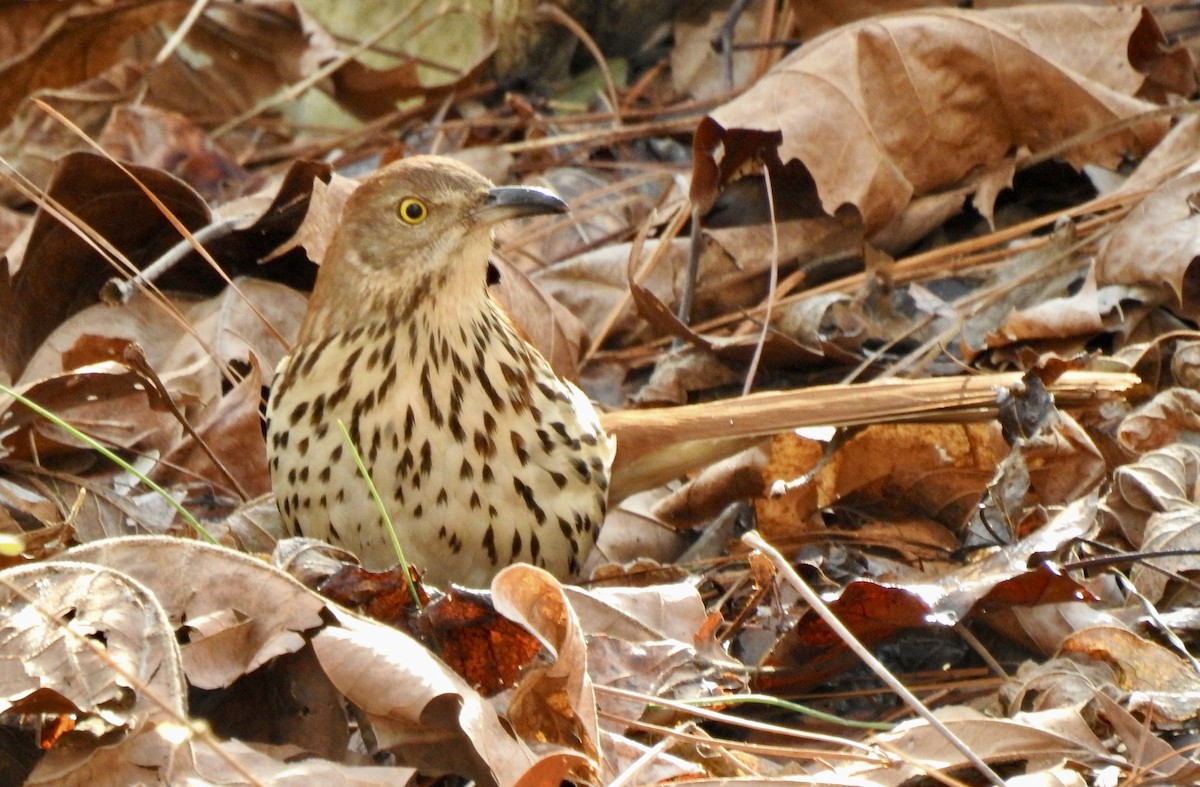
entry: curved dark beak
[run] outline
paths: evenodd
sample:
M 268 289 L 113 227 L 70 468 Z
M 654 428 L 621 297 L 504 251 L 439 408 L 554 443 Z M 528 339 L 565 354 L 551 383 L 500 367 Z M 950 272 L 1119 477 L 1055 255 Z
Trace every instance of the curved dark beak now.
M 476 219 L 485 224 L 492 224 L 513 218 L 566 212 L 569 208 L 564 201 L 549 191 L 539 188 L 519 186 L 503 186 L 489 189 L 484 202 L 474 213 Z

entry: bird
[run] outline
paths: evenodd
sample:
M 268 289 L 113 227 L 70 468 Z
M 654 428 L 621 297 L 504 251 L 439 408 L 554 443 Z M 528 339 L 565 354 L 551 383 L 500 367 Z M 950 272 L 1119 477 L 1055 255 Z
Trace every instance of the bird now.
M 596 408 L 580 388 L 557 374 L 490 294 L 493 226 L 508 219 L 565 212 L 568 206 L 551 192 L 531 187 L 496 186 L 468 166 L 446 157 L 422 155 L 401 159 L 366 177 L 348 198 L 323 258 L 297 340 L 276 369 L 267 406 L 267 457 L 275 497 L 287 534 L 322 540 L 348 549 L 370 570 L 386 570 L 398 562 L 389 533 L 338 424 L 342 423 L 378 492 L 408 563 L 419 568 L 426 583 L 482 587 L 510 563 L 530 563 L 564 580 L 577 576 L 605 515 L 614 441 L 603 431 Z
M 558 375 L 491 296 L 493 226 L 508 219 L 565 212 L 565 202 L 547 191 L 526 187 L 499 187 L 452 158 L 414 155 L 370 174 L 350 196 L 326 250 L 297 340 L 275 372 L 267 407 L 267 457 L 274 493 L 286 532 L 343 546 L 370 569 L 388 569 L 398 562 L 389 534 L 338 425 L 343 424 L 378 491 L 408 562 L 421 568 L 425 582 L 483 587 L 502 569 L 519 561 L 542 567 L 560 579 L 576 580 L 609 508 L 631 494 L 660 485 L 778 432 L 806 426 L 990 417 L 996 410 L 995 390 L 1022 384 L 1020 373 L 809 387 L 691 405 L 600 413 L 578 387 Z M 1048 385 L 1063 406 L 1092 406 L 1136 385 L 1136 377 L 1121 373 L 1069 371 Z

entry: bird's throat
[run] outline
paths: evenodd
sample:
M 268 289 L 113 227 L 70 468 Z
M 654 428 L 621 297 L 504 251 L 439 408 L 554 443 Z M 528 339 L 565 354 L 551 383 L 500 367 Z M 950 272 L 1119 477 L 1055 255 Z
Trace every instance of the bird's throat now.
M 454 333 L 460 328 L 466 328 L 483 313 L 497 309 L 487 291 L 486 264 L 479 267 L 483 273 L 472 282 L 462 281 L 443 272 L 422 272 L 405 277 L 399 281 L 385 277 L 366 275 L 326 288 L 318 282 L 298 338 L 298 345 L 312 342 L 316 337 L 347 333 L 356 327 L 376 323 L 400 327 L 411 321 L 440 332 Z

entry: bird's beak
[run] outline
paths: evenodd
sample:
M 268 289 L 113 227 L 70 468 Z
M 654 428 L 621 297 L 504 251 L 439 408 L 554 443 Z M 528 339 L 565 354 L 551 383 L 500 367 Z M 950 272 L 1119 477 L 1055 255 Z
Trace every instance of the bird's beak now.
M 564 201 L 549 191 L 540 188 L 516 186 L 505 186 L 490 188 L 483 204 L 473 212 L 477 220 L 488 225 L 509 219 L 530 216 L 565 212 L 569 209 Z

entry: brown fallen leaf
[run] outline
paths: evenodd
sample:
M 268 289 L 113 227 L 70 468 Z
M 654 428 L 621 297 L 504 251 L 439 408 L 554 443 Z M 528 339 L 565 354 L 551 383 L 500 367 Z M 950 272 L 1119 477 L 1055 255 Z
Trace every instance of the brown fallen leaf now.
M 315 588 L 325 597 L 349 609 L 362 613 L 374 620 L 388 624 L 414 636 L 420 636 L 413 623 L 419 607 L 412 597 L 408 580 L 399 566 L 386 571 L 370 571 L 350 562 L 330 564 L 335 572 L 321 579 Z M 313 552 L 324 553 L 323 546 L 304 541 L 296 553 L 291 555 L 284 566 L 294 577 L 305 579 L 304 572 L 298 570 L 297 557 L 311 545 Z M 410 569 L 410 576 L 422 608 L 429 607 L 431 597 L 415 570 Z M 289 553 L 292 548 L 290 544 L 302 540 L 292 539 L 279 545 L 276 556 Z M 349 553 L 341 553 L 345 560 L 352 561 L 354 557 Z M 274 504 L 273 494 L 269 503 Z
M 1106 528 L 1118 532 L 1136 549 L 1142 549 L 1149 531 L 1155 528 L 1155 523 L 1161 516 L 1180 514 L 1185 521 L 1197 513 L 1198 502 L 1196 491 L 1200 482 L 1200 448 L 1183 443 L 1172 443 L 1160 449 L 1150 451 L 1132 462 L 1117 468 L 1113 474 L 1113 484 L 1102 505 L 1103 521 Z
M 19 377 L 33 353 L 58 324 L 84 307 L 96 303 L 102 285 L 114 273 L 105 256 L 46 209 L 39 209 L 23 250 L 10 250 L 9 267 L 0 269 L 0 313 L 6 316 L 0 336 L 0 360 L 13 379 Z M 146 265 L 179 240 L 178 232 L 138 186 L 115 163 L 92 153 L 73 153 L 60 160 L 46 192 L 72 217 L 126 255 Z M 191 188 L 159 169 L 128 167 L 185 227 L 194 231 L 211 220 L 209 207 Z M 128 216 L 139 216 L 139 221 L 129 221 Z
M 717 643 L 699 593 L 690 581 L 682 581 L 645 587 L 566 587 L 565 592 L 587 642 L 587 672 L 596 687 L 621 689 L 621 693 L 597 690 L 596 700 L 601 728 L 614 735 L 626 732 L 626 722 L 642 718 L 652 703 L 650 697 L 669 697 L 682 700 L 699 697 L 710 698 L 723 691 L 733 695 L 746 688 L 737 674 L 737 664 Z
M 43 88 L 63 87 L 80 83 L 124 59 L 128 53 L 126 46 L 141 37 L 149 48 L 153 30 L 159 24 L 176 25 L 187 12 L 186 4 L 170 2 L 139 2 L 114 6 L 85 7 L 56 3 L 22 7 L 20 12 L 6 18 L 6 26 L 10 32 L 5 41 L 7 51 L 0 58 L 0 124 L 7 124 L 20 100 Z
M 26 713 L 34 717 L 73 714 L 75 729 L 56 736 L 30 777 L 30 784 L 50 779 L 73 784 L 94 754 L 115 745 L 131 758 L 160 725 L 174 726 L 187 716 L 187 695 L 180 653 L 165 611 L 148 589 L 118 571 L 82 563 L 58 562 L 11 568 L 0 573 L 0 593 L 3 597 L 0 629 L 6 630 L 0 662 L 7 664 L 0 687 L 0 717 Z M 141 764 L 164 769 L 168 763 L 164 758 Z M 134 778 L 129 769 L 120 769 L 129 778 Z
M 1016 673 L 1005 682 L 997 695 L 1007 715 L 1025 711 L 1045 711 L 1060 708 L 1085 708 L 1103 693 L 1103 687 L 1112 682 L 1114 671 L 1108 665 L 1094 661 L 1084 661 L 1063 657 L 1040 663 L 1031 660 L 1021 664 Z
M 522 676 L 543 649 L 539 640 L 527 630 L 496 610 L 493 597 L 452 586 L 449 591 L 429 604 L 420 617 L 418 629 L 427 642 L 436 643 L 435 650 L 443 660 L 480 693 L 488 698 L 522 684 Z
M 919 512 L 952 526 L 963 523 L 973 513 L 1008 449 L 994 423 L 931 424 L 884 423 L 865 427 L 843 441 L 826 461 L 818 465 L 823 453 L 814 451 L 811 442 L 794 434 L 780 434 L 772 442 L 772 460 L 764 470 L 764 482 L 769 486 L 815 473 L 811 483 L 800 484 L 795 492 L 755 501 L 758 526 L 764 537 L 773 543 L 790 543 L 819 510 L 825 509 L 852 495 L 860 506 L 876 502 L 895 512 Z
M 33 101 L 25 100 L 19 106 L 8 124 L 0 128 L 0 153 L 33 184 L 44 187 L 50 180 L 60 158 L 69 152 L 84 150 L 86 143 L 71 129 L 49 116 L 43 108 Z M 144 70 L 133 64 L 121 63 L 84 82 L 57 89 L 45 89 L 36 94 L 40 100 L 71 119 L 76 126 L 93 137 L 100 134 L 114 108 L 137 100 L 144 78 Z M 27 205 L 32 201 L 26 190 L 7 181 L 0 184 L 0 201 L 11 206 Z
M 877 231 L 899 216 L 915 197 L 951 187 L 977 168 L 996 168 L 1022 146 L 1036 153 L 1072 136 L 1154 108 L 1134 95 L 1146 80 L 1124 56 L 1100 63 L 1062 33 L 1087 29 L 1090 45 L 1136 57 L 1131 44 L 1162 39 L 1155 21 L 1139 8 L 1121 9 L 1061 5 L 1050 8 L 986 11 L 932 10 L 874 18 L 833 30 L 787 57 L 744 94 L 712 112 L 697 131 L 693 189 L 706 206 L 734 168 L 712 160 L 709 151 L 720 141 L 726 160 L 749 158 L 739 147 L 771 148 L 770 134 L 777 134 L 778 158 L 784 163 L 798 159 L 811 173 L 826 212 L 832 215 L 844 206 L 856 208 L 868 231 Z M 1128 152 L 1143 156 L 1167 131 L 1167 123 L 1161 118 L 1085 142 L 1062 153 L 1076 168 L 1092 161 L 1112 167 Z M 718 166 L 728 170 L 723 177 L 714 173 Z
M 173 626 L 181 628 L 182 657 L 187 679 L 192 685 L 204 688 L 223 688 L 277 656 L 301 650 L 305 642 L 302 632 L 321 626 L 320 610 L 325 606 L 321 599 L 283 572 L 245 554 L 193 540 L 154 536 L 101 540 L 64 552 L 59 559 L 98 565 L 118 571 L 151 590 Z
M 334 610 L 339 625 L 325 628 L 312 639 L 319 661 L 337 688 L 366 715 L 381 748 L 395 750 L 403 760 L 430 774 L 445 773 L 465 774 L 486 785 L 513 784 L 540 759 L 504 728 L 491 706 L 418 642 L 393 629 Z
M 270 478 L 265 459 L 266 447 L 259 425 L 259 409 L 262 385 L 262 373 L 257 365 L 252 364 L 249 372 L 229 393 L 208 409 L 194 425 L 192 433 L 171 448 L 155 467 L 150 477 L 158 483 L 208 484 L 228 495 L 235 495 L 243 502 L 271 491 Z
M 1200 765 L 1190 759 L 1183 756 L 1168 742 L 1156 736 L 1143 719 L 1132 714 L 1104 692 L 1096 692 L 1095 699 L 1100 713 L 1112 727 L 1115 733 L 1122 741 L 1137 767 L 1148 773 L 1161 774 L 1165 782 L 1177 784 L 1193 783 L 1200 779 Z
M 975 710 L 959 706 L 935 711 L 940 720 L 984 761 L 993 764 L 1036 758 L 1040 761 L 1059 762 L 1065 759 L 1078 763 L 1092 763 L 1095 767 L 1108 759 L 1108 751 L 1080 713 L 1072 708 L 1019 714 L 1009 719 L 990 718 Z M 878 743 L 891 751 L 904 751 L 904 761 L 881 767 L 872 763 L 847 762 L 826 766 L 808 775 L 815 779 L 852 779 L 882 787 L 897 787 L 932 771 L 946 772 L 969 767 L 963 756 L 948 743 L 940 732 L 926 722 L 906 722 L 891 732 L 877 736 Z
M 1192 664 L 1168 648 L 1120 628 L 1098 627 L 1077 632 L 1064 640 L 1060 653 L 1103 661 L 1115 670 L 1115 687 L 1131 693 L 1128 699 L 1132 710 L 1145 713 L 1150 723 L 1164 729 L 1176 728 L 1194 719 L 1200 711 L 1200 681 Z
M 492 581 L 492 592 L 496 609 L 533 633 L 552 654 L 552 662 L 529 671 L 514 692 L 509 704 L 508 719 L 522 736 L 579 751 L 590 763 L 577 777 L 596 778 L 601 757 L 599 727 L 592 684 L 587 671 L 586 647 L 576 614 L 567 601 L 561 584 L 548 572 L 529 565 L 517 564 L 504 569 Z
M 945 568 L 930 563 L 919 569 L 902 569 L 892 576 L 849 582 L 828 606 L 865 644 L 877 643 L 906 630 L 922 629 L 932 624 L 951 626 L 973 614 L 990 615 L 1014 607 L 1027 607 L 1093 598 L 1086 590 L 1055 567 L 1043 562 L 1029 569 L 1030 560 L 1036 555 L 1051 552 L 1088 531 L 1094 522 L 1096 501 L 1094 496 L 1069 505 L 1044 527 L 1016 543 L 998 549 L 970 564 Z M 760 679 L 766 685 L 809 686 L 845 669 L 851 660 L 841 639 L 811 610 L 774 646 L 770 663 L 790 668 L 776 676 L 764 675 Z
M 157 404 L 157 393 L 144 384 L 143 377 L 124 363 L 99 362 L 19 387 L 19 393 L 108 445 L 160 450 L 176 440 L 179 430 L 172 416 Z M 50 423 L 9 397 L 0 403 L 0 450 L 3 456 L 18 459 L 46 458 L 91 451 L 86 445 L 55 425 Z
M 178 177 L 209 199 L 218 198 L 231 183 L 244 181 L 249 176 L 227 152 L 216 146 L 200 126 L 181 114 L 147 106 L 116 106 L 96 141 L 116 159 L 126 162 L 138 162 L 140 166 L 156 167 Z
M 1200 199 L 1200 173 L 1188 173 L 1166 182 L 1140 202 L 1115 228 L 1112 234 L 1103 243 L 1097 256 L 1095 273 L 1097 286 L 1111 284 L 1140 285 L 1165 288 L 1173 298 L 1172 307 L 1182 315 L 1194 319 L 1200 312 L 1200 305 L 1195 302 L 1195 277 L 1193 262 L 1200 253 L 1200 219 L 1197 215 L 1197 204 Z

